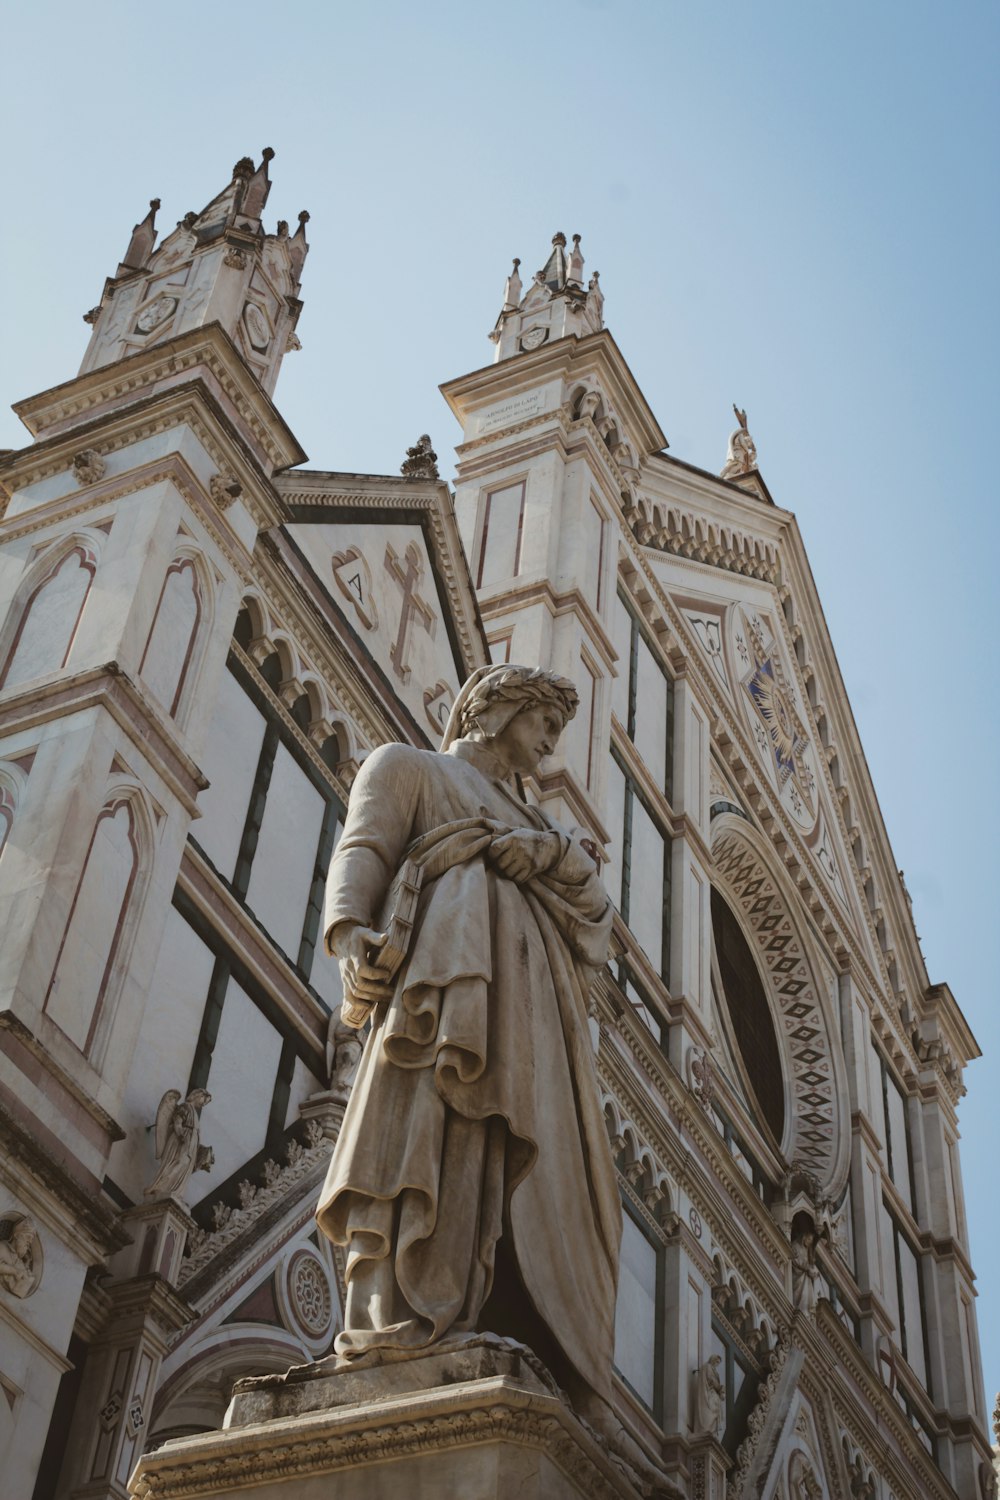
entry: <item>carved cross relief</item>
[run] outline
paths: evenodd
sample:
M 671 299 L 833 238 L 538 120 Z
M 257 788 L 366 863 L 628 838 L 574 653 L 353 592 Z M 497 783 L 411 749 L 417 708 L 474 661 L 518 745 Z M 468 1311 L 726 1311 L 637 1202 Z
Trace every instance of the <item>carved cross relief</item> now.
M 428 634 L 433 636 L 437 615 L 417 591 L 423 572 L 423 564 L 418 547 L 411 540 L 404 551 L 405 569 L 391 544 L 387 544 L 384 562 L 385 569 L 402 590 L 402 604 L 398 633 L 390 652 L 390 658 L 394 671 L 405 684 L 409 681 L 411 669 L 406 660 L 408 639 L 412 622 L 416 619 Z

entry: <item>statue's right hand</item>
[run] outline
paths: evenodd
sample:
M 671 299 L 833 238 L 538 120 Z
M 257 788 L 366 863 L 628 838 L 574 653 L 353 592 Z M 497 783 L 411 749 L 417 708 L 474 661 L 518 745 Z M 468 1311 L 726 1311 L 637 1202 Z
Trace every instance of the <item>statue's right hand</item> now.
M 374 955 L 385 943 L 388 934 L 359 925 L 343 925 L 333 934 L 333 948 L 338 958 L 345 994 L 369 1006 L 390 1000 L 394 988 L 383 971 L 377 968 L 372 961 Z

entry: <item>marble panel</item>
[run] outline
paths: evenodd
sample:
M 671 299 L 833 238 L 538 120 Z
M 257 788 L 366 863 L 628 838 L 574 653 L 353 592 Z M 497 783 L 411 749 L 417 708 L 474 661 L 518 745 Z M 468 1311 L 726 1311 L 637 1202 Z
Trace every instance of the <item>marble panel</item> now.
M 617 1368 L 632 1388 L 649 1407 L 653 1406 L 654 1395 L 657 1335 L 658 1331 L 656 1297 L 657 1249 L 626 1211 L 623 1215 L 623 1225 L 616 1318 L 614 1359 Z
M 634 796 L 632 806 L 631 876 L 629 910 L 629 926 L 655 968 L 659 973 L 663 960 L 664 911 L 663 904 L 664 837 L 638 798 Z
M 207 1084 L 212 1100 L 202 1113 L 202 1138 L 214 1149 L 215 1161 L 209 1173 L 197 1177 L 197 1188 L 206 1195 L 263 1146 L 282 1043 L 280 1035 L 236 981 L 231 979 L 227 990 Z
M 478 572 L 478 587 L 487 587 L 514 577 L 519 570 L 522 536 L 525 483 L 519 482 L 512 485 L 494 489 L 484 499 L 484 515 Z
M 230 671 L 222 674 L 211 731 L 201 761 L 201 768 L 211 784 L 198 798 L 199 818 L 192 826 L 192 835 L 224 876 L 231 878 L 234 871 L 265 730 L 265 720 Z
M 309 1096 L 322 1090 L 326 1085 L 310 1071 L 301 1059 L 297 1058 L 295 1062 L 284 1123 L 285 1128 L 298 1119 L 300 1106 Z
M 640 634 L 638 649 L 635 743 L 636 748 L 659 789 L 664 789 L 666 776 L 667 722 L 667 683 L 659 664 L 644 639 Z
M 293 963 L 297 959 L 316 862 L 317 851 L 326 802 L 284 745 L 278 745 L 246 899 L 250 908 Z

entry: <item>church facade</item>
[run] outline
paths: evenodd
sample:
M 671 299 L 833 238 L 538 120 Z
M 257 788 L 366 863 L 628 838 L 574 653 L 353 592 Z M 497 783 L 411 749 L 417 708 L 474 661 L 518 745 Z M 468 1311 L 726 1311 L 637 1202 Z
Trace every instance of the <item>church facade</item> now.
M 270 151 L 157 243 L 154 204 L 87 319 L 93 332 L 78 376 L 16 405 L 32 441 L 0 458 L 0 1439 L 11 1500 L 125 1496 L 138 1458 L 171 1438 L 221 1427 L 234 1380 L 323 1357 L 341 1324 L 344 1264 L 312 1219 L 357 1062 L 355 1035 L 339 1024 L 340 978 L 320 939 L 322 887 L 360 762 L 387 740 L 435 749 L 461 681 L 487 660 L 544 664 L 577 683 L 581 707 L 527 795 L 584 835 L 616 908 L 611 958 L 592 995 L 591 1031 L 624 1210 L 615 1361 L 617 1414 L 686 1497 L 985 1500 L 994 1492 L 959 1162 L 957 1107 L 977 1045 L 948 986 L 928 977 L 794 516 L 770 497 L 741 411 L 721 476 L 676 459 L 605 322 L 601 283 L 561 234 L 534 279 L 507 278 L 490 363 L 441 387 L 462 431 L 454 492 L 440 478 L 428 439 L 418 441 L 395 477 L 312 469 L 272 399 L 282 359 L 295 348 L 308 216 L 267 231 Z

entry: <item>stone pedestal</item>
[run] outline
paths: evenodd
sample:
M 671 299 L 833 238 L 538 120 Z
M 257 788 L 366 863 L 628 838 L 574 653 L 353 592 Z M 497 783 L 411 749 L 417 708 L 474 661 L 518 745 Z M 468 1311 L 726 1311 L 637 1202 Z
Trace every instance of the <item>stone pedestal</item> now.
M 651 1490 L 632 1478 L 566 1404 L 528 1350 L 486 1337 L 447 1351 L 339 1369 L 335 1360 L 237 1383 L 223 1431 L 168 1442 L 138 1463 L 129 1491 L 140 1500 L 238 1496 L 243 1500 L 442 1500 L 446 1495 L 481 1500 L 637 1500 Z
M 691 1494 L 698 1500 L 726 1500 L 727 1475 L 733 1461 L 716 1438 L 706 1435 L 692 1441 L 689 1456 L 689 1471 L 691 1475 Z

